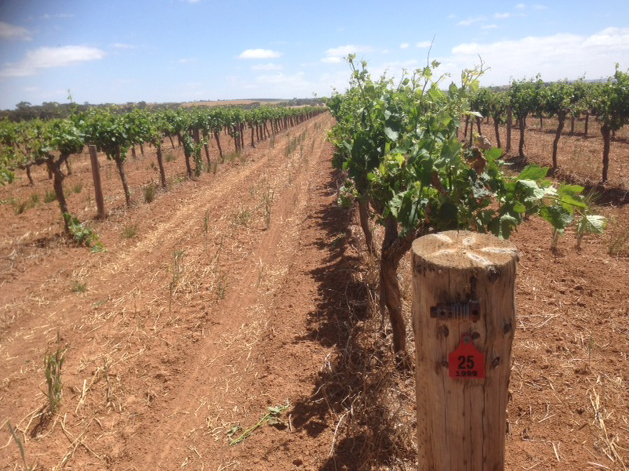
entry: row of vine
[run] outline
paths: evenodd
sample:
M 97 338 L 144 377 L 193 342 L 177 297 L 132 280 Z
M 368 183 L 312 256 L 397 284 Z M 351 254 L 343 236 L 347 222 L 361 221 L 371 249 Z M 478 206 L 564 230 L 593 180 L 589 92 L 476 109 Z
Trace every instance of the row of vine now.
M 506 90 L 483 88 L 473 94 L 470 101 L 471 108 L 484 117 L 491 117 L 494 123 L 497 146 L 501 147 L 499 125 L 507 124 L 509 138 L 512 121 L 516 120 L 520 133 L 518 151 L 520 158 L 525 159 L 525 131 L 527 127 L 527 116 L 534 116 L 540 119 L 540 126 L 545 118 L 556 118 L 558 122 L 553 143 L 552 158 L 552 168 L 554 173 L 559 167 L 558 160 L 558 144 L 567 121 L 571 120 L 571 132 L 574 133 L 574 121 L 583 115 L 585 122 L 585 132 L 587 136 L 590 117 L 594 117 L 598 121 L 603 140 L 602 171 L 601 179 L 603 183 L 608 181 L 610 148 L 613 135 L 629 122 L 629 73 L 622 72 L 617 67 L 614 76 L 603 82 L 586 82 L 582 80 L 574 82 L 563 81 L 551 83 L 544 82 L 539 77 L 535 80 L 515 80 Z M 510 139 L 506 146 L 506 151 L 510 153 Z M 476 117 L 477 124 L 480 130 L 480 117 Z M 466 132 L 469 122 L 469 117 L 466 121 Z
M 163 143 L 169 139 L 174 148 L 173 138 L 177 138 L 183 147 L 188 178 L 199 177 L 204 168 L 209 171 L 212 165 L 209 149 L 210 140 L 215 139 L 221 161 L 224 157 L 219 135 L 224 131 L 232 138 L 237 152 L 244 149 L 249 131 L 251 147 L 283 130 L 300 123 L 324 111 L 322 107 L 280 108 L 263 107 L 253 110 L 244 110 L 237 108 L 184 108 L 154 112 L 139 109 L 123 114 L 116 113 L 114 109 L 94 109 L 81 113 L 75 113 L 67 119 L 35 120 L 15 123 L 7 120 L 0 121 L 0 183 L 13 182 L 17 168 L 25 170 L 32 185 L 31 166 L 46 165 L 64 221 L 65 231 L 69 233 L 71 221 L 62 183 L 70 169 L 68 159 L 73 155 L 83 153 L 85 146 L 93 146 L 116 164 L 124 192 L 127 206 L 131 206 L 131 197 L 125 171 L 125 163 L 129 149 L 135 152 L 135 146 L 148 144 L 155 147 L 162 188 L 167 186 L 162 154 Z

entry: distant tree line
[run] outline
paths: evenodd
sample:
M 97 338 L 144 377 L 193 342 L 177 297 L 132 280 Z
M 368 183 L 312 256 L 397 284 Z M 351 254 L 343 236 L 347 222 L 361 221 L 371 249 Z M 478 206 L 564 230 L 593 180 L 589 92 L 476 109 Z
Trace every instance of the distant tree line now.
M 37 119 L 46 120 L 67 118 L 74 113 L 83 113 L 93 109 L 105 109 L 122 114 L 128 113 L 135 109 L 146 109 L 157 110 L 176 109 L 180 107 L 182 103 L 171 103 L 151 104 L 141 101 L 137 103 L 131 102 L 116 105 L 111 103 L 99 104 L 91 104 L 86 102 L 82 104 L 72 103 L 42 102 L 42 105 L 33 105 L 29 102 L 23 101 L 16 105 L 14 110 L 0 110 L 0 120 L 5 119 L 15 122 L 28 121 Z
M 136 102 L 128 102 L 124 104 L 114 104 L 110 103 L 100 104 L 91 104 L 86 102 L 82 104 L 70 103 L 44 102 L 40 105 L 33 105 L 29 102 L 23 101 L 16 105 L 14 110 L 0 110 L 0 120 L 5 119 L 15 122 L 37 120 L 66 119 L 74 113 L 84 113 L 92 109 L 104 109 L 120 114 L 125 114 L 137 109 L 155 111 L 173 109 L 177 109 L 183 104 L 174 102 L 168 103 L 148 104 L 144 101 Z M 290 100 L 280 102 L 276 106 L 285 107 L 325 105 L 325 98 L 294 98 Z M 228 106 L 247 110 L 259 108 L 264 102 L 277 100 L 256 99 L 253 103 L 237 105 L 232 104 Z
M 285 106 L 289 107 L 298 106 L 314 106 L 323 105 L 326 103 L 326 99 L 322 97 L 316 97 L 314 98 L 294 98 L 290 100 L 280 103 L 280 106 Z

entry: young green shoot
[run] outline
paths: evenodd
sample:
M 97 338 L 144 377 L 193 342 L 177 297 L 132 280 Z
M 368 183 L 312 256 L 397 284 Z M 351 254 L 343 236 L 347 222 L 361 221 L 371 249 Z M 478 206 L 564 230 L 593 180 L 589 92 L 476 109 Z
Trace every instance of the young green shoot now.
M 44 357 L 44 366 L 45 374 L 48 390 L 49 412 L 54 415 L 60 408 L 62 397 L 62 389 L 61 372 L 63 364 L 65 360 L 65 351 L 58 348 L 55 353 L 47 353 Z

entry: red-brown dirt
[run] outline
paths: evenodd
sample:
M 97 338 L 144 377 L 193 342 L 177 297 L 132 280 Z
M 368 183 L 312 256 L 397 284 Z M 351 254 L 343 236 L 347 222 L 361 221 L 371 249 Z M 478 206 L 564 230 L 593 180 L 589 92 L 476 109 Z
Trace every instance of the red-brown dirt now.
M 94 227 L 106 251 L 95 253 L 65 242 L 56 202 L 43 203 L 44 191 L 52 188 L 43 171 L 35 172 L 36 185 L 30 188 L 24 179 L 0 189 L 0 396 L 0 470 L 22 469 L 20 453 L 5 424 L 10 421 L 25 449 L 27 463 L 42 469 L 149 470 L 416 469 L 413 372 L 398 372 L 391 362 L 389 329 L 382 334 L 379 316 L 374 315 L 375 264 L 365 254 L 360 231 L 350 212 L 335 205 L 342 176 L 331 169 L 332 149 L 324 134 L 333 121 L 325 114 L 228 159 L 212 173 L 187 181 L 181 149 L 170 151 L 176 159 L 167 163 L 168 191 L 158 191 L 153 203 L 144 203 L 143 188 L 158 179 L 152 152 L 126 165 L 135 205 L 127 210 L 114 165 L 102 162 L 108 218 L 97 222 L 87 157 L 73 158 L 73 173 L 65 182 L 71 212 Z M 611 219 L 604 236 L 586 236 L 581 250 L 576 250 L 574 232 L 568 231 L 555 251 L 550 251 L 551 229 L 538 218 L 525 223 L 513 238 L 520 251 L 517 286 L 518 316 L 508 414 L 507 469 L 625 469 L 629 464 L 629 393 L 627 388 L 629 340 L 628 263 L 629 228 L 627 206 L 597 208 Z M 43 356 L 58 349 L 66 352 L 62 372 L 63 396 L 59 412 L 47 418 Z M 407 319 L 410 315 L 410 267 L 400 268 Z M 529 134 L 529 154 L 543 154 L 547 142 Z M 41 201 L 18 215 L 15 207 L 38 193 Z M 280 423 L 262 419 L 271 407 L 281 407 Z M 261 421 L 239 444 L 229 444 Z M 617 155 L 612 153 L 612 168 L 622 168 Z M 628 146 L 621 142 L 612 147 L 625 153 Z

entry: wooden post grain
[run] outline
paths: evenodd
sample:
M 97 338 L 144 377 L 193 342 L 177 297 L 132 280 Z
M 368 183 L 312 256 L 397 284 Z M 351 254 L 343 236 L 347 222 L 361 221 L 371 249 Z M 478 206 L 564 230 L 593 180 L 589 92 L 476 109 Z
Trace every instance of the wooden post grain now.
M 100 174 L 100 169 L 98 161 L 96 147 L 91 145 L 87 148 L 89 148 L 90 159 L 95 191 L 95 197 L 97 205 L 98 215 L 98 219 L 104 219 L 106 215 L 105 210 Z
M 504 457 L 508 388 L 511 364 L 511 353 L 515 324 L 515 279 L 517 251 L 512 244 L 490 235 L 461 231 L 450 231 L 422 237 L 414 241 L 412 248 L 413 264 L 413 297 L 412 312 L 416 346 L 416 367 L 419 469 L 426 471 L 500 471 L 504 469 Z M 458 356 L 465 342 L 465 348 L 473 348 L 478 356 Z M 474 370 L 466 370 L 475 360 Z

